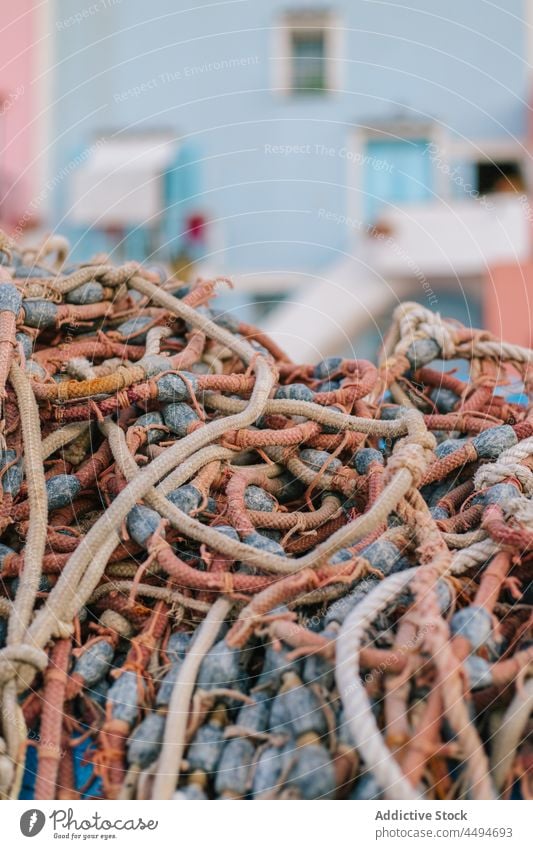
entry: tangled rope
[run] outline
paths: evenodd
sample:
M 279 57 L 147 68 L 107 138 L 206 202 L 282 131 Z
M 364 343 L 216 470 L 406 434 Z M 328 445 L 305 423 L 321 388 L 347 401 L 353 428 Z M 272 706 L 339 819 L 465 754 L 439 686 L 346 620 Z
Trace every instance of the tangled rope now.
M 186 285 L 156 267 L 98 262 L 68 267 L 66 240 L 50 240 L 23 252 L 2 237 L 0 295 L 0 700 L 0 793 L 3 797 L 72 798 L 303 798 L 480 799 L 533 796 L 532 699 L 533 418 L 529 395 L 531 352 L 445 319 L 413 302 L 397 308 L 377 364 L 333 356 L 317 364 L 295 364 L 259 329 L 214 311 L 215 280 Z M 446 369 L 450 359 L 464 362 L 459 374 Z M 513 399 L 505 387 L 514 382 L 522 392 Z

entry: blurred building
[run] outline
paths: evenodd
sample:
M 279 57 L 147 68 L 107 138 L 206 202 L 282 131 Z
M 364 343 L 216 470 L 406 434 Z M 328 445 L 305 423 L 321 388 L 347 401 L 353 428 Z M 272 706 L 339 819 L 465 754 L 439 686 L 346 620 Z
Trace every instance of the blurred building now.
M 57 229 L 71 233 L 78 256 L 107 249 L 116 254 L 172 260 L 186 271 L 192 261 L 204 272 L 238 276 L 240 294 L 225 301 L 229 308 L 246 309 L 247 302 L 273 304 L 290 293 L 295 306 L 273 314 L 269 324 L 287 346 L 302 356 L 346 345 L 403 297 L 409 297 L 475 324 L 481 321 L 482 306 L 493 327 L 503 320 L 502 302 L 506 285 L 514 274 L 516 292 L 527 291 L 520 265 L 530 256 L 528 120 L 532 50 L 527 33 L 533 19 L 530 0 L 508 0 L 500 6 L 480 0 L 414 0 L 407 6 L 399 0 L 282 0 L 230 0 L 205 4 L 166 0 L 150 5 L 140 0 L 57 0 L 48 4 L 48 38 L 53 45 L 51 118 L 53 153 L 49 179 L 53 182 L 52 220 Z

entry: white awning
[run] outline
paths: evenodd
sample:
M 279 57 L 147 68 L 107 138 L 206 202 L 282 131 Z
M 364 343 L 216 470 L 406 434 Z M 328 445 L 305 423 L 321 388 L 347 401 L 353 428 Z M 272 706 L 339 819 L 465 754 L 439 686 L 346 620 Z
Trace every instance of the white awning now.
M 139 225 L 154 226 L 164 208 L 163 175 L 175 157 L 177 146 L 176 139 L 160 134 L 122 135 L 103 139 L 95 143 L 86 157 L 72 172 L 69 217 L 73 224 L 102 228 L 113 227 L 126 228 Z

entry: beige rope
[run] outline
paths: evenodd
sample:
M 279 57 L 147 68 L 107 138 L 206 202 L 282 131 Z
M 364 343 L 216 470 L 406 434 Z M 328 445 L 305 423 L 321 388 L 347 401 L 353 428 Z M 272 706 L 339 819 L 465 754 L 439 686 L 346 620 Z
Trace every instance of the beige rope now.
M 40 579 L 47 532 L 47 498 L 42 453 L 39 412 L 32 390 L 30 381 L 17 363 L 13 361 L 10 372 L 10 380 L 15 391 L 20 412 L 25 458 L 25 469 L 30 507 L 30 515 L 26 540 L 24 559 L 24 568 L 20 576 L 20 581 L 9 623 L 8 634 L 8 645 L 20 642 L 31 618 Z
M 62 447 L 68 444 L 90 428 L 90 422 L 85 421 L 81 422 L 74 422 L 54 431 L 45 438 L 41 444 L 41 450 L 42 458 L 46 459 Z
M 90 595 L 99 581 L 111 553 L 118 543 L 118 529 L 129 511 L 157 481 L 194 453 L 222 436 L 226 430 L 243 428 L 253 423 L 262 413 L 273 383 L 273 376 L 269 365 L 248 343 L 234 338 L 231 334 L 199 315 L 194 310 L 167 293 L 139 278 L 134 278 L 135 288 L 162 301 L 165 307 L 228 346 L 247 363 L 252 363 L 257 377 L 251 397 L 244 411 L 222 420 L 215 420 L 185 437 L 165 451 L 137 476 L 115 499 L 104 514 L 91 528 L 69 560 L 47 600 L 36 616 L 30 630 L 30 637 L 36 645 L 45 645 L 58 622 L 69 622 Z
M 335 674 L 340 697 L 344 708 L 345 720 L 356 745 L 368 768 L 374 775 L 387 799 L 412 800 L 420 798 L 420 794 L 413 789 L 385 743 L 375 719 L 364 685 L 360 680 L 359 653 L 366 630 L 375 617 L 406 586 L 416 573 L 417 569 L 408 569 L 385 579 L 358 604 L 347 617 L 337 637 Z
M 25 467 L 30 513 L 24 553 L 24 564 L 8 624 L 6 649 L 0 650 L 0 663 L 9 656 L 9 650 L 21 648 L 33 611 L 40 580 L 47 533 L 47 500 L 42 453 L 39 412 L 29 380 L 17 362 L 13 359 L 9 376 L 16 395 L 20 415 L 25 458 Z M 2 721 L 8 752 L 17 765 L 23 763 L 26 743 L 26 728 L 17 700 L 17 688 L 24 689 L 33 678 L 35 666 L 24 664 L 18 668 L 18 679 L 16 683 L 12 676 L 17 667 L 10 663 L 10 679 L 6 681 L 2 696 Z M 20 779 L 21 768 L 13 773 L 17 783 Z M 11 792 L 16 795 L 18 788 L 15 784 Z M 22 661 L 24 652 L 19 652 Z
M 185 596 L 177 590 L 165 587 L 157 587 L 142 583 L 135 585 L 137 595 L 166 601 L 171 604 L 178 604 L 186 608 L 202 612 L 208 612 L 212 606 L 208 603 Z M 108 583 L 96 587 L 89 599 L 87 603 L 92 603 L 102 597 L 112 592 L 118 592 L 128 596 L 132 587 L 134 586 L 134 582 L 127 580 L 119 580 Z
M 492 750 L 491 761 L 492 777 L 497 790 L 503 789 L 512 766 L 517 749 L 528 721 L 533 711 L 533 678 L 529 678 L 517 691 L 494 735 L 491 746 Z
M 266 572 L 283 575 L 291 574 L 307 567 L 316 568 L 329 560 L 338 550 L 359 540 L 383 522 L 412 484 L 411 472 L 401 468 L 392 480 L 384 489 L 379 499 L 368 511 L 340 529 L 306 555 L 296 560 L 257 549 L 243 542 L 238 542 L 190 517 L 170 502 L 157 490 L 148 487 L 142 494 L 146 502 L 171 522 L 174 527 L 193 539 L 206 543 L 214 549 L 232 559 L 244 561 Z M 110 421 L 106 422 L 101 426 L 109 439 L 109 444 L 119 467 L 132 486 L 142 476 L 127 447 L 123 431 Z
M 221 597 L 213 605 L 197 631 L 193 642 L 187 653 L 174 686 L 169 704 L 161 752 L 158 762 L 152 793 L 152 799 L 170 799 L 178 783 L 182 759 L 185 747 L 185 737 L 189 712 L 189 707 L 201 662 L 214 643 L 221 626 L 231 609 L 231 602 Z

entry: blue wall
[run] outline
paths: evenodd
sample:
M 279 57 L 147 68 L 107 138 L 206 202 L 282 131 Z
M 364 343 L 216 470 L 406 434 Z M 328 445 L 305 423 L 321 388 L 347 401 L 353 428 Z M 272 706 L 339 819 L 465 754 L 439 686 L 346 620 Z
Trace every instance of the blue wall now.
M 54 129 L 56 171 L 103 129 L 172 127 L 187 143 L 187 159 L 201 161 L 202 183 L 190 178 L 183 209 L 201 209 L 214 219 L 217 254 L 212 263 L 222 270 L 302 269 L 319 270 L 339 258 L 349 246 L 346 228 L 325 223 L 317 214 L 320 207 L 347 215 L 351 206 L 347 184 L 348 162 L 339 152 L 348 144 L 352 128 L 389 118 L 403 109 L 416 118 L 433 118 L 452 134 L 465 139 L 514 139 L 525 134 L 526 66 L 522 0 L 505 0 L 505 11 L 483 0 L 410 0 L 409 7 L 398 0 L 338 0 L 330 5 L 344 26 L 343 90 L 326 97 L 284 98 L 272 91 L 272 29 L 287 9 L 324 8 L 324 2 L 245 0 L 206 3 L 177 0 L 95 0 L 95 11 L 78 23 L 71 18 L 88 7 L 87 0 L 57 0 L 53 26 L 56 42 Z M 309 145 L 305 152 L 284 156 L 265 152 L 265 145 Z M 56 217 L 67 213 L 68 183 L 57 191 Z M 208 70 L 200 66 L 225 61 L 244 60 L 245 66 Z M 315 144 L 335 149 L 335 155 L 317 154 Z M 144 84 L 145 92 L 130 92 Z

